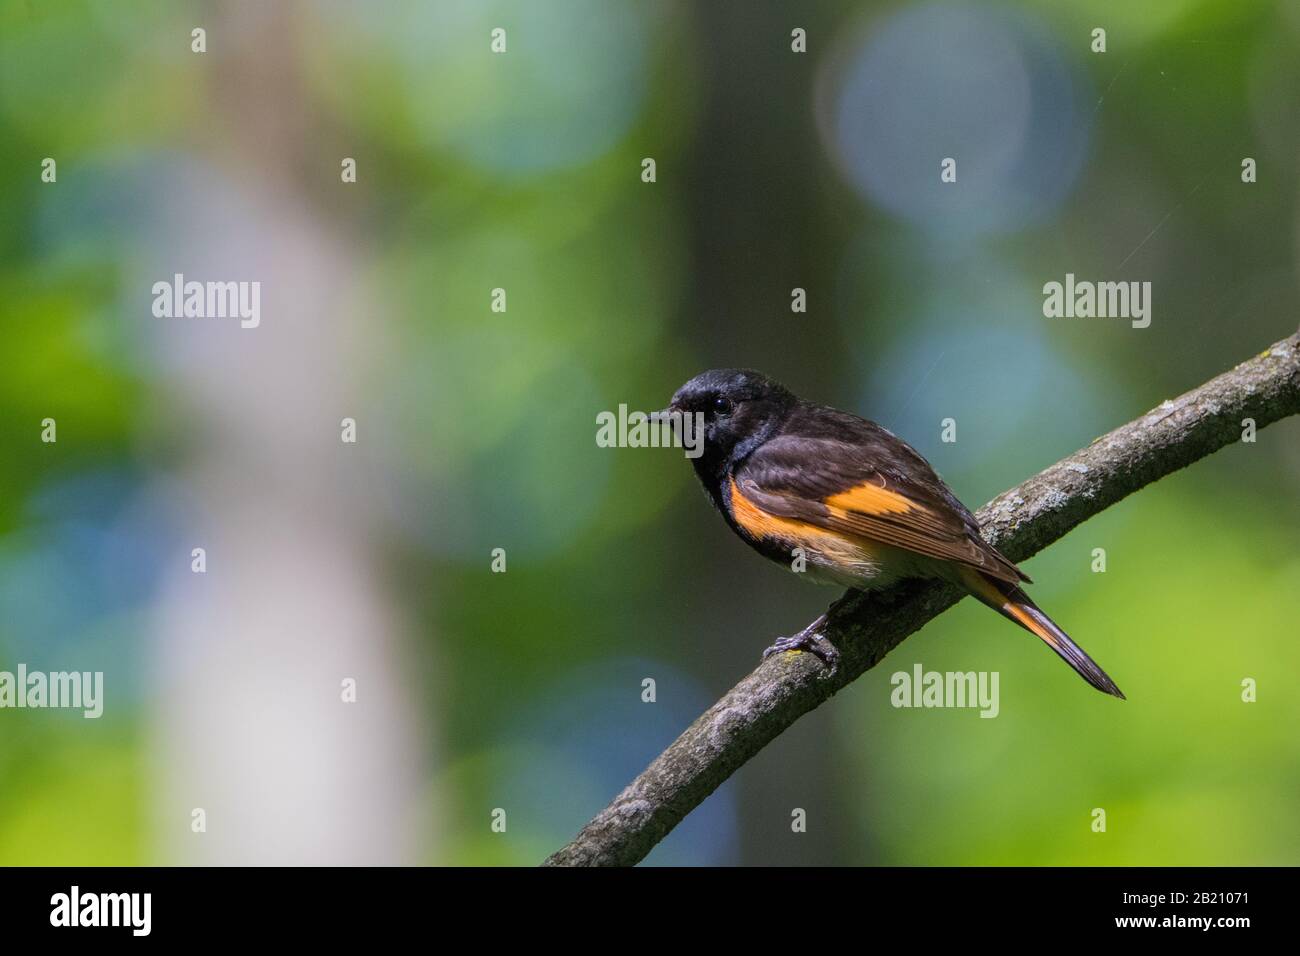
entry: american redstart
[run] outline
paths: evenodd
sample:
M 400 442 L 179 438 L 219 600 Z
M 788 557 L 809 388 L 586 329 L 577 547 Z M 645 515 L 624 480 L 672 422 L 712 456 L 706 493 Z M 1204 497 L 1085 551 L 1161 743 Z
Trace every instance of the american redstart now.
M 1108 675 L 1028 597 L 1019 585 L 1031 579 L 982 538 L 977 521 L 918 452 L 881 426 L 838 409 L 801 400 L 783 386 L 752 370 L 718 369 L 699 374 L 676 392 L 668 409 L 654 415 L 679 427 L 703 421 L 703 451 L 692 460 L 699 479 L 732 530 L 763 556 L 788 566 L 800 548 L 810 579 L 860 590 L 871 590 L 905 577 L 939 578 L 951 582 L 1043 640 L 1093 687 L 1120 698 L 1125 697 Z M 799 634 L 778 640 L 763 656 L 792 649 L 813 652 L 834 670 L 839 654 L 824 634 L 825 614 Z

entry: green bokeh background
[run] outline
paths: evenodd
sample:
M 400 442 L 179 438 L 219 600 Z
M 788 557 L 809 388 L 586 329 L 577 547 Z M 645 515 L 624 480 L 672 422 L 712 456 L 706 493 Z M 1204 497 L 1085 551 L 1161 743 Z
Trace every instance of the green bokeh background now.
M 418 707 L 408 719 L 420 744 L 407 851 L 377 862 L 533 864 L 557 847 L 754 662 L 771 638 L 797 629 L 834 597 L 766 564 L 730 537 L 677 452 L 595 447 L 595 415 L 604 409 L 658 407 L 689 376 L 713 366 L 757 366 L 808 396 L 874 417 L 915 444 L 970 506 L 1294 331 L 1300 311 L 1300 15 L 1293 4 L 1252 2 L 926 4 L 533 2 L 0 3 L 0 667 L 105 669 L 111 704 L 99 722 L 56 711 L 0 711 L 0 864 L 137 864 L 205 859 L 168 835 L 190 808 L 167 803 L 157 732 L 176 719 L 153 656 L 170 637 L 154 612 L 172 572 L 189 564 L 183 504 L 173 524 L 141 521 L 140 503 L 190 480 L 211 434 L 159 337 L 142 276 L 165 279 L 175 216 L 197 237 L 241 227 L 174 203 L 194 182 L 253 205 L 283 197 L 333 243 L 363 295 L 347 307 L 354 351 L 337 386 L 361 402 L 358 497 L 386 502 L 359 520 L 368 564 L 396 615 Z M 1127 703 L 1094 694 L 1042 647 L 983 608 L 964 601 L 766 749 L 650 856 L 660 864 L 1300 864 L 1300 644 L 1300 422 L 1287 421 L 1140 492 L 1027 562 L 1034 597 L 1118 680 Z M 926 126 L 916 78 L 998 92 L 958 27 L 973 21 L 1020 55 L 1025 79 L 988 103 L 990 117 L 1024 93 L 1036 104 L 1021 151 L 1023 181 L 988 178 L 960 157 L 957 187 L 939 187 L 937 155 L 911 155 L 906 130 Z M 1064 276 L 1153 282 L 1153 324 L 1043 318 L 1040 288 Z M 891 708 L 889 675 L 920 662 L 929 670 L 998 670 L 1002 713 Z M 855 64 L 893 51 L 912 73 L 846 93 Z M 873 137 L 890 138 L 902 157 L 933 172 L 933 186 L 891 181 Z M 882 111 L 859 147 L 836 138 L 836 115 Z M 254 351 L 278 319 L 269 309 L 258 331 L 221 331 Z M 333 825 L 363 827 L 371 810 L 361 797 Z M 332 405 L 290 428 L 334 430 Z M 358 183 L 339 182 L 341 156 L 357 158 Z M 58 420 L 58 444 L 39 441 L 43 418 Z M 194 26 L 208 30 L 208 53 L 189 51 Z M 491 549 L 507 550 L 508 573 L 490 573 Z M 58 183 L 40 182 L 43 158 L 58 159 Z M 1240 182 L 1244 156 L 1258 160 L 1258 183 Z M 508 52 L 490 53 L 492 28 L 507 29 Z M 792 288 L 808 290 L 808 312 L 790 312 Z M 790 52 L 793 28 L 807 30 L 808 53 Z M 959 441 L 940 442 L 940 420 L 952 416 Z M 506 833 L 489 828 L 493 808 L 509 810 Z M 640 181 L 642 158 L 656 158 L 657 182 Z M 1258 702 L 1241 701 L 1242 679 L 1258 681 Z M 1096 26 L 1107 29 L 1107 52 L 1089 51 Z M 657 703 L 641 702 L 642 678 L 655 678 Z M 807 833 L 791 832 L 792 809 L 807 811 Z M 311 370 L 329 396 L 337 369 Z M 496 287 L 509 295 L 504 315 L 488 308 Z M 976 110 L 970 143 L 989 125 Z

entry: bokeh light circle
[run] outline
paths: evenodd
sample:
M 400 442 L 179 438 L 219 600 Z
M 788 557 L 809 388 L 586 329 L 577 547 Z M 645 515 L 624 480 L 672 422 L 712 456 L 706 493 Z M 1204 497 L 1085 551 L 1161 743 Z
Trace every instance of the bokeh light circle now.
M 1054 211 L 1071 190 L 1085 161 L 1092 122 L 1081 95 L 1081 84 L 1051 35 L 1034 21 L 1014 12 L 975 6 L 936 3 L 905 9 L 873 27 L 831 63 L 822 79 L 818 121 L 830 153 L 847 180 L 866 200 L 929 230 L 968 235 L 1011 231 L 1042 220 Z M 941 181 L 941 163 L 950 158 L 956 161 L 956 182 Z

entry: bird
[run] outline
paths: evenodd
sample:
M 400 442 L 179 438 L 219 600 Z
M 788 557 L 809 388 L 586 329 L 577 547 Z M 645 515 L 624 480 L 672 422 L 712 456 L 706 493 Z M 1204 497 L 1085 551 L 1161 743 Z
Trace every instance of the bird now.
M 935 578 L 950 582 L 1042 640 L 1095 689 L 1124 700 L 1116 683 L 1022 589 L 1031 579 L 983 538 L 977 521 L 919 452 L 879 424 L 840 409 L 803 400 L 781 384 L 752 369 L 712 369 L 695 376 L 675 392 L 668 407 L 650 417 L 677 430 L 702 428 L 702 444 L 690 458 L 701 484 L 731 530 L 760 555 L 789 567 L 801 557 L 807 579 L 871 592 L 903 578 Z M 826 614 L 799 633 L 776 641 L 762 656 L 789 650 L 814 653 L 833 675 L 840 653 L 825 635 Z

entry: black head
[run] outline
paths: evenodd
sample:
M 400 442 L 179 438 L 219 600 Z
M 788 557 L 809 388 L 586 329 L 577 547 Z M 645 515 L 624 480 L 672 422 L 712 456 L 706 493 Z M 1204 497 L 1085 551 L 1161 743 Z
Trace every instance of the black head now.
M 731 463 L 742 459 L 775 433 L 798 400 L 783 386 L 756 371 L 743 369 L 713 369 L 696 376 L 680 388 L 673 397 L 669 410 L 691 415 L 702 414 L 704 425 L 704 446 L 702 455 L 695 459 L 697 470 L 717 473 Z

